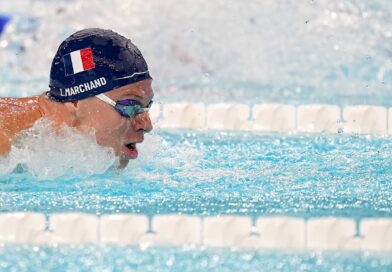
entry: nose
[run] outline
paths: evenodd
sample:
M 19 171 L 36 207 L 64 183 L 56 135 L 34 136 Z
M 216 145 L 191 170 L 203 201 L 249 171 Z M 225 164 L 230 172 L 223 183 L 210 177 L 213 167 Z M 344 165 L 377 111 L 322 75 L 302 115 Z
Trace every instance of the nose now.
M 134 130 L 139 131 L 143 131 L 144 133 L 148 133 L 152 131 L 153 128 L 151 120 L 148 112 L 144 112 L 137 115 L 133 118 L 133 122 L 132 122 Z

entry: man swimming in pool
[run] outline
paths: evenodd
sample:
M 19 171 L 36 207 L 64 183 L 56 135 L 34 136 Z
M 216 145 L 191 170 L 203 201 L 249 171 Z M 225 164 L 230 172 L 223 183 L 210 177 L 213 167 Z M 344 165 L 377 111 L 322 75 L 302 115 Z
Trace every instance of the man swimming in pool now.
M 151 106 L 154 94 L 151 85 L 152 79 L 149 73 L 147 64 L 138 48 L 128 39 L 110 30 L 96 29 L 86 29 L 75 33 L 61 43 L 53 60 L 50 75 L 49 91 L 37 96 L 22 98 L 0 98 L 0 156 L 10 152 L 15 135 L 19 132 L 33 126 L 36 121 L 42 118 L 49 118 L 55 127 L 65 124 L 84 133 L 90 133 L 93 129 L 98 145 L 112 148 L 119 158 L 121 167 L 125 167 L 131 159 L 135 159 L 138 155 L 137 144 L 144 140 L 144 134 L 152 131 L 152 126 L 148 111 Z

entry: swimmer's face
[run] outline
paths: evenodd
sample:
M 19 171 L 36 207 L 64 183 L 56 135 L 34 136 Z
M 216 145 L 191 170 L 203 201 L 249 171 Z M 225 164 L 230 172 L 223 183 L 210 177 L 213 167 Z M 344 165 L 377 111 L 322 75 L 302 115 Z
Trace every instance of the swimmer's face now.
M 119 158 L 121 166 L 125 167 L 130 159 L 135 159 L 138 155 L 137 144 L 143 142 L 144 138 L 144 134 L 152 131 L 152 124 L 148 112 L 139 113 L 134 116 L 129 118 L 123 117 L 110 105 L 102 101 L 95 97 L 92 97 L 78 102 L 78 109 L 76 114 L 78 122 L 75 126 L 84 131 L 94 130 L 98 144 L 107 147 L 111 147 Z M 115 101 L 127 99 L 137 99 L 144 108 L 150 103 L 154 95 L 151 85 L 152 80 L 144 80 L 139 82 L 121 87 L 104 94 Z

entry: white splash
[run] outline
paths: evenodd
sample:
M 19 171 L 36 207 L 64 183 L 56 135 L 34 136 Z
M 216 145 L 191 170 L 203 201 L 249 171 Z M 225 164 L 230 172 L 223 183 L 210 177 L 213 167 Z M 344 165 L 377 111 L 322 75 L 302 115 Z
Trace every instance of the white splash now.
M 157 181 L 158 182 L 162 181 L 167 184 L 175 186 L 180 186 L 181 184 L 172 177 L 188 177 L 203 170 L 201 170 L 199 165 L 205 155 L 205 150 L 201 150 L 190 144 L 185 143 L 172 145 L 156 134 L 151 135 L 146 135 L 145 141 L 143 143 L 139 148 L 139 158 L 130 162 L 127 168 L 122 171 L 121 176 L 124 177 L 131 176 L 141 180 Z M 150 169 L 146 171 L 145 167 Z
M 46 119 L 41 119 L 35 123 L 33 127 L 18 134 L 14 144 L 9 155 L 0 159 L 0 173 L 6 174 L 14 171 L 17 166 L 21 165 L 31 173 L 39 180 L 48 179 L 54 179 L 60 177 L 87 177 L 97 173 L 102 173 L 109 169 L 113 164 L 115 160 L 114 153 L 112 149 L 99 146 L 96 142 L 94 135 L 85 135 L 80 133 L 74 129 L 67 126 L 63 126 L 57 131 L 54 130 L 50 121 Z

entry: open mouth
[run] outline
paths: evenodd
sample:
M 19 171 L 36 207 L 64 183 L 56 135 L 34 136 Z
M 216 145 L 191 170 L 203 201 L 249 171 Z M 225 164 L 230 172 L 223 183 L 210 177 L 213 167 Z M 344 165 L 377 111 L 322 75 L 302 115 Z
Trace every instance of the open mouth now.
M 130 144 L 126 144 L 125 147 L 126 147 L 125 150 L 126 155 L 133 159 L 135 159 L 138 155 L 138 151 L 136 145 L 136 143 L 128 143 Z
M 126 144 L 126 147 L 131 150 L 137 149 L 136 148 L 136 143 L 128 143 L 130 144 Z

